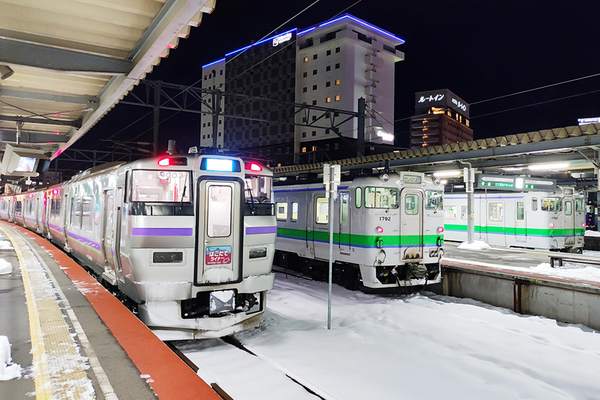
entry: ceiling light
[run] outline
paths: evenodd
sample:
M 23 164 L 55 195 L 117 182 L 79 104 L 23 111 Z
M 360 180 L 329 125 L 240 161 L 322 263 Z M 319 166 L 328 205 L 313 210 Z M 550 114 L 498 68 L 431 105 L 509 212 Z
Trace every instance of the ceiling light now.
M 530 171 L 540 171 L 561 170 L 568 169 L 570 165 L 568 162 L 561 162 L 557 163 L 549 163 L 533 164 L 528 167 Z
M 457 177 L 463 174 L 461 170 L 445 170 L 443 171 L 438 171 L 433 173 L 434 176 L 437 177 Z

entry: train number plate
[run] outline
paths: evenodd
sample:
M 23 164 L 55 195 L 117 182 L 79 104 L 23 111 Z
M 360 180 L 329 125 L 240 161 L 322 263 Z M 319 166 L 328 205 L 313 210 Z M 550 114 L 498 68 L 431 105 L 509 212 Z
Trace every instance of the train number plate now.
M 205 258 L 205 265 L 210 265 L 231 264 L 231 246 L 210 246 L 206 247 Z
M 225 312 L 229 312 L 234 310 L 235 306 L 235 292 L 232 290 L 225 290 L 219 291 L 211 292 L 209 298 L 209 315 L 219 314 Z

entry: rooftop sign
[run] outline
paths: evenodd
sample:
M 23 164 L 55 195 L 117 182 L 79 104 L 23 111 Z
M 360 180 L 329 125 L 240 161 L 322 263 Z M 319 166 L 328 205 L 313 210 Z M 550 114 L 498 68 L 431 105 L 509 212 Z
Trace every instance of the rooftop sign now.
M 425 111 L 431 107 L 435 107 L 450 108 L 467 118 L 469 118 L 469 104 L 447 89 L 442 89 L 433 91 L 417 92 L 415 95 L 415 109 L 417 114 Z

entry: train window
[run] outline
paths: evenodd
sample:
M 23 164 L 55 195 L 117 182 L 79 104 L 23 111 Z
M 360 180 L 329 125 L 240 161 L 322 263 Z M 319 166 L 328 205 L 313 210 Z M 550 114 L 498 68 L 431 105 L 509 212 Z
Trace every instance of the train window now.
M 575 211 L 578 212 L 583 212 L 584 208 L 583 201 L 583 199 L 575 199 Z
M 135 170 L 132 174 L 132 178 L 130 200 L 136 202 L 190 202 L 190 191 L 188 187 L 190 180 L 190 175 L 189 171 L 168 171 L 146 170 Z
M 73 197 L 71 203 L 71 214 L 70 225 L 74 227 L 81 227 L 81 198 L 77 198 Z
M 419 206 L 418 195 L 414 194 L 407 194 L 405 197 L 405 213 L 408 215 L 414 215 L 418 214 Z
M 455 206 L 450 206 L 444 210 L 444 219 L 456 219 L 457 217 L 457 207 Z
M 570 200 L 566 200 L 568 201 L 565 201 L 565 215 L 572 215 L 572 202 Z
M 316 223 L 321 224 L 327 224 L 328 222 L 328 199 L 324 197 L 320 197 L 316 199 Z
M 362 188 L 358 187 L 357 187 L 355 191 L 355 202 L 356 208 L 360 208 L 362 204 Z
M 276 216 L 277 220 L 287 221 L 288 211 L 288 203 L 279 202 L 277 203 L 276 204 Z
M 365 207 L 370 208 L 381 208 L 385 209 L 394 208 L 398 208 L 399 201 L 398 200 L 398 188 L 371 187 L 367 187 L 365 190 Z
M 499 202 L 491 202 L 489 203 L 488 212 L 488 216 L 490 221 L 503 221 L 503 204 Z
M 442 191 L 433 191 L 430 190 L 426 191 L 426 209 L 432 209 L 436 210 L 444 208 L 443 207 L 443 200 Z
M 16 201 L 15 204 L 15 214 L 17 215 L 21 215 L 22 211 L 22 202 L 20 201 Z
M 466 221 L 468 212 L 468 207 L 466 206 L 461 206 L 461 219 Z
M 209 187 L 207 203 L 208 203 L 207 210 L 208 217 L 207 220 L 207 233 L 209 237 L 228 237 L 231 233 L 231 216 L 232 194 L 232 188 L 228 186 L 213 185 Z
M 81 225 L 82 229 L 88 231 L 92 231 L 92 201 L 91 197 L 84 197 L 82 201 L 82 221 Z
M 554 197 L 550 198 L 542 198 L 541 201 L 541 208 L 543 211 L 558 212 L 562 211 L 562 205 L 561 198 L 557 197 Z
M 292 205 L 292 212 L 291 221 L 294 222 L 298 220 L 298 204 L 297 202 L 293 202 Z
M 517 204 L 517 220 L 524 220 L 525 207 L 523 201 L 518 201 Z
M 245 180 L 245 190 L 246 202 L 257 202 L 262 203 L 271 201 L 272 183 L 272 177 L 246 175 Z
M 538 199 L 535 197 L 533 197 L 532 200 L 532 211 L 537 211 L 538 207 Z
M 349 206 L 349 193 L 347 192 L 344 192 L 340 193 L 340 222 L 344 222 L 348 220 Z

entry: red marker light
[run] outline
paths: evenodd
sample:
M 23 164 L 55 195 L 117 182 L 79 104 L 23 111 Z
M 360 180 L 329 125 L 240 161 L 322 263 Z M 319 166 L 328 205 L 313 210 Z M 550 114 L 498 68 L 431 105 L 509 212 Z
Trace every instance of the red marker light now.
M 167 158 L 160 159 L 158 162 L 158 165 L 163 166 L 169 166 L 170 164 L 170 158 L 167 157 Z
M 584 228 L 588 226 L 587 225 L 585 222 L 582 224 L 582 228 L 583 226 Z
M 251 163 L 246 165 L 246 169 L 250 169 L 249 170 L 258 172 L 262 171 L 262 167 L 259 165 L 255 163 Z
M 438 233 L 443 233 L 444 231 L 444 227 L 441 226 L 437 228 Z
M 554 223 L 550 223 L 550 228 L 554 228 L 555 226 L 555 224 Z
M 58 194 L 59 190 L 58 192 L 58 189 L 55 189 L 51 192 L 55 195 Z
M 381 234 L 382 232 L 383 234 L 383 228 L 380 226 L 379 225 L 376 229 L 377 233 Z

